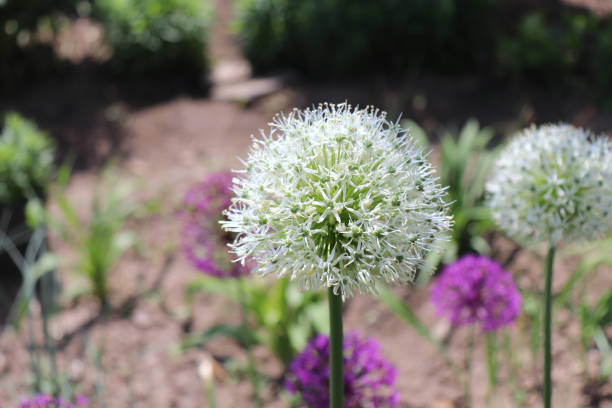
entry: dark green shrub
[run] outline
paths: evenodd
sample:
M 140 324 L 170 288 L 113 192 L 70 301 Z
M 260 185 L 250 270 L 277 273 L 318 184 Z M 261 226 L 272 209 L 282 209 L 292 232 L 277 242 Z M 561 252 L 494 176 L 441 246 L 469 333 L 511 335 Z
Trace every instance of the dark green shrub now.
M 33 239 L 34 231 L 27 226 L 25 210 L 28 200 L 36 197 L 44 199 L 52 171 L 54 156 L 54 146 L 51 140 L 31 122 L 26 120 L 17 114 L 6 114 L 4 128 L 0 136 L 0 239 L 0 330 L 3 325 L 22 285 L 23 279 L 22 275 L 38 257 L 44 245 L 44 231 L 40 231 L 37 239 Z M 28 290 L 33 290 L 34 282 L 29 281 Z
M 535 76 L 541 79 L 556 79 L 559 75 L 572 73 L 580 70 L 585 61 L 585 54 L 588 49 L 587 39 L 590 32 L 594 31 L 596 22 L 594 17 L 582 14 L 567 14 L 557 21 L 549 21 L 542 13 L 532 12 L 524 16 L 519 23 L 515 32 L 510 33 L 499 40 L 498 53 L 498 60 L 500 68 L 504 72 L 529 76 Z
M 240 37 L 245 55 L 251 63 L 256 71 L 266 70 L 279 65 L 286 65 L 288 58 L 288 46 L 289 48 L 287 21 L 287 0 L 242 0 L 238 3 L 239 17 L 235 23 L 235 29 Z
M 35 40 L 35 34 L 42 23 L 46 20 L 54 28 L 50 17 L 63 13 L 69 13 L 74 12 L 76 3 L 80 0 L 0 0 L 0 85 L 7 87 L 14 86 L 26 79 L 36 75 L 44 74 L 51 69 L 50 61 L 53 57 L 53 50 L 50 44 L 43 44 Z
M 199 73 L 206 65 L 205 51 L 207 40 L 207 33 L 211 18 L 211 12 L 204 0 L 96 0 L 96 14 L 105 25 L 108 39 L 113 49 L 111 63 L 117 72 L 125 74 L 152 74 L 167 73 L 175 70 L 181 73 Z
M 54 145 L 44 132 L 40 131 L 36 125 L 17 114 L 12 113 L 6 115 L 4 128 L 0 138 L 0 204 L 6 205 L 25 204 L 27 198 L 44 196 L 52 173 L 54 157 Z
M 608 24 L 608 26 L 600 30 L 596 46 L 595 57 L 589 59 L 589 71 L 594 82 L 595 87 L 608 105 L 612 105 L 612 72 L 610 68 L 612 65 L 612 24 Z
M 487 30 L 491 26 L 496 6 L 496 0 L 373 0 L 358 2 L 347 0 L 240 0 L 236 28 L 245 53 L 257 71 L 289 66 L 315 76 L 333 76 L 375 71 L 396 71 L 432 63 L 438 70 L 449 71 L 462 70 L 482 62 L 482 50 L 495 45 Z

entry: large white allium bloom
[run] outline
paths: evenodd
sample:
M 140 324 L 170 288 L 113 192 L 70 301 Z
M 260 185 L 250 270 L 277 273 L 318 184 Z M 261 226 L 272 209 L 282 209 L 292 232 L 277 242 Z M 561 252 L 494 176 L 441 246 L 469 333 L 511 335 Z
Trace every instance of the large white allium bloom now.
M 496 163 L 491 177 L 487 185 L 489 204 L 496 222 L 508 235 L 519 240 L 531 242 L 547 241 L 555 245 L 562 239 L 569 241 L 590 240 L 602 235 L 612 228 L 612 144 L 604 137 L 594 137 L 589 131 L 564 124 L 528 128 L 510 142 L 502 152 Z
M 288 276 L 303 290 L 331 287 L 344 298 L 352 296 L 355 290 L 374 294 L 377 284 L 412 281 L 425 256 L 436 247 L 435 242 L 450 228 L 452 221 L 447 214 L 447 205 L 443 199 L 445 192 L 436 182 L 431 165 L 404 129 L 386 120 L 386 114 L 374 108 L 358 109 L 345 104 L 324 106 L 275 117 L 268 136 L 261 130 L 261 138 L 255 138 L 243 171 L 243 177 L 234 179 L 235 199 L 226 214 L 228 221 L 222 223 L 225 229 L 238 235 L 231 246 L 238 259 L 254 258 L 259 264 L 253 272 L 263 275 L 274 273 L 279 277 Z

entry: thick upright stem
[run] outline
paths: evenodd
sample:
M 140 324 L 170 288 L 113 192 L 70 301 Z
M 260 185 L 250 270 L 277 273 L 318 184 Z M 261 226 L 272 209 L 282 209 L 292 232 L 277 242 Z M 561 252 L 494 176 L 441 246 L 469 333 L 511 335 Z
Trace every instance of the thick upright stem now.
M 328 295 L 330 322 L 330 381 L 329 385 L 330 389 L 330 408 L 344 408 L 344 384 L 343 361 L 343 333 L 342 310 L 342 299 L 340 295 L 334 294 L 333 288 L 329 288 Z
M 544 408 L 551 408 L 552 387 L 551 376 L 552 361 L 551 346 L 552 307 L 552 294 L 553 266 L 555 250 L 554 245 L 551 245 L 547 254 L 545 268 L 546 277 L 544 299 L 544 370 L 543 393 Z

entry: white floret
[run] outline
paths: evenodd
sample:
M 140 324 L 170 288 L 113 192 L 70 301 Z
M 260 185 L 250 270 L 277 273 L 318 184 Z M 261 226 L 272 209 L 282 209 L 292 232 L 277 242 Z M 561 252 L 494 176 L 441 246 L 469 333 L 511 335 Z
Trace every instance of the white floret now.
M 587 131 L 567 124 L 530 127 L 511 141 L 498 158 L 492 176 L 487 184 L 489 203 L 494 219 L 507 234 L 518 240 L 532 242 L 546 241 L 554 245 L 561 240 L 572 241 L 590 240 L 602 236 L 612 229 L 612 146 L 605 137 L 595 137 Z
M 235 180 L 234 189 L 236 196 L 227 214 L 228 221 L 222 223 L 225 229 L 238 235 L 231 248 L 242 262 L 249 256 L 259 263 L 254 272 L 262 275 L 275 274 L 280 277 L 287 276 L 296 281 L 303 290 L 315 290 L 321 287 L 332 287 L 345 298 L 353 295 L 355 291 L 373 293 L 378 284 L 412 281 L 425 256 L 436 248 L 434 244 L 452 225 L 444 198 L 445 190 L 438 185 L 431 165 L 406 132 L 395 123 L 387 122 L 385 114 L 371 108 L 353 109 L 347 105 L 324 105 L 311 110 L 294 110 L 289 116 L 278 116 L 271 125 L 272 130 L 254 141 L 245 165 L 245 177 Z

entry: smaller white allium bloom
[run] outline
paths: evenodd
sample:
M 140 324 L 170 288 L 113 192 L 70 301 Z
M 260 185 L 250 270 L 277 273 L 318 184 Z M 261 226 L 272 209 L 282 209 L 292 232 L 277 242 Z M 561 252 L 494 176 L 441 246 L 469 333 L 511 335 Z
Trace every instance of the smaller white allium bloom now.
M 534 242 L 547 241 L 554 245 L 562 239 L 569 241 L 591 240 L 603 235 L 612 229 L 612 144 L 604 137 L 596 137 L 586 130 L 564 124 L 528 128 L 512 140 L 500 154 L 486 188 L 489 195 L 489 204 L 495 221 L 510 236 L 521 241 Z
M 262 130 L 260 139 L 255 138 L 243 171 L 243 177 L 233 179 L 235 197 L 222 225 L 226 230 L 238 234 L 231 248 L 241 262 L 250 257 L 259 263 L 254 272 L 261 275 L 274 274 L 296 280 L 300 289 L 315 290 L 321 287 L 331 287 L 344 298 L 352 296 L 355 291 L 374 293 L 378 283 L 411 282 L 427 254 L 438 246 L 434 243 L 449 230 L 452 223 L 444 200 L 445 190 L 437 184 L 432 166 L 404 129 L 386 119 L 386 114 L 374 108 L 358 109 L 345 104 L 325 105 L 302 111 L 296 109 L 287 116 L 277 116 L 270 125 L 272 129 L 267 136 Z

